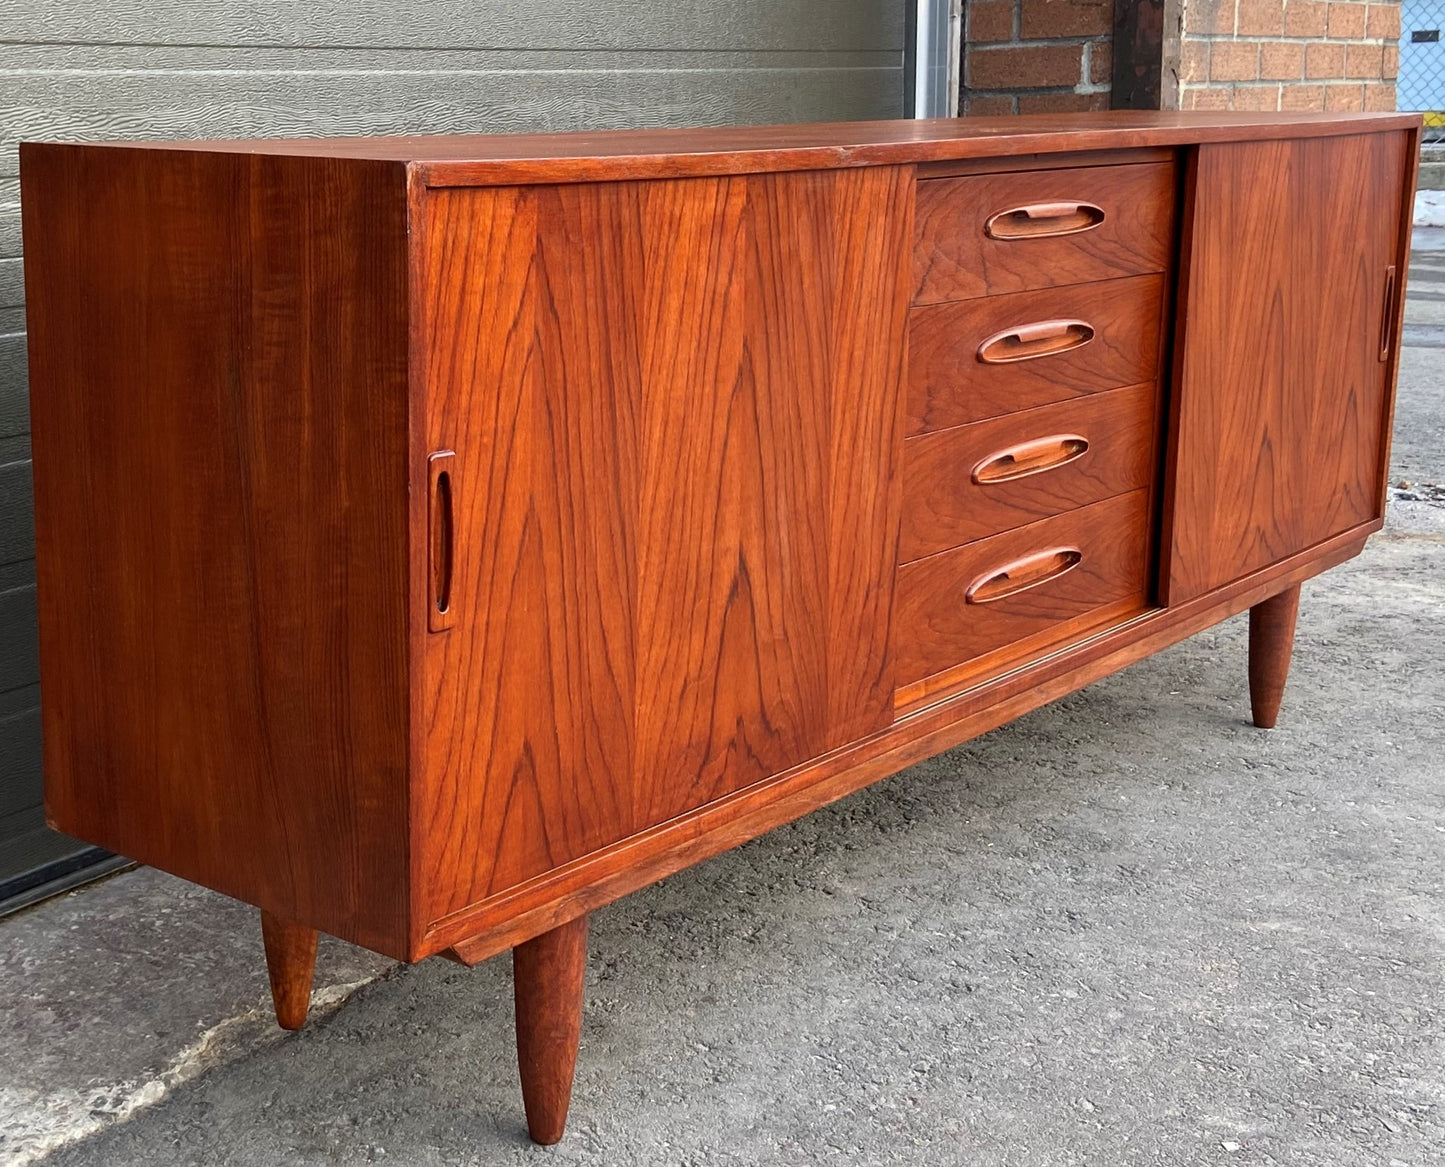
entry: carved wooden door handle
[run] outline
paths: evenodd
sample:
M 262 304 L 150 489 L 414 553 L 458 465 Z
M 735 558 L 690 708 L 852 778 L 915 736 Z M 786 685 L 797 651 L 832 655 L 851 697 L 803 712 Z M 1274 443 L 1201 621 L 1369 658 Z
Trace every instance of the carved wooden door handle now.
M 449 449 L 431 454 L 428 459 L 428 507 L 429 579 L 428 630 L 441 631 L 453 626 L 455 609 L 454 578 L 456 568 L 455 473 L 455 453 Z
M 974 467 L 971 477 L 974 484 L 983 485 L 1014 480 L 1063 466 L 1083 456 L 1089 448 L 1088 439 L 1078 435 L 1053 435 L 1012 446 L 989 456 Z
M 991 238 L 1008 241 L 1060 236 L 1084 232 L 1100 226 L 1105 220 L 1105 211 L 1096 205 L 1078 201 L 1057 201 L 1024 205 L 993 214 L 985 223 L 985 234 Z
M 1081 347 L 1091 341 L 1096 334 L 1093 326 L 1082 320 L 1055 319 L 1018 326 L 994 334 L 983 341 L 977 350 L 977 359 L 983 363 L 1007 363 L 1053 355 Z
M 998 601 L 1059 578 L 1077 566 L 1082 560 L 1082 552 L 1076 548 L 1055 548 L 1018 559 L 977 578 L 965 591 L 966 603 L 979 604 Z
M 1386 272 L 1378 361 L 1383 362 L 1388 360 L 1394 339 L 1396 318 L 1394 309 L 1396 276 L 1396 265 L 1388 265 Z

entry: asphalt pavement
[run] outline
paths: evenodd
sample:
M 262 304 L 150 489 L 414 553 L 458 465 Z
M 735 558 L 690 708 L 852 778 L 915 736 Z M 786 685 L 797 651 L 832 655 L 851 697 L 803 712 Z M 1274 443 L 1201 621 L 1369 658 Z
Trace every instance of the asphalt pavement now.
M 546 1151 L 527 1142 L 514 1064 L 508 960 L 467 970 L 440 960 L 405 968 L 327 940 L 318 973 L 321 1003 L 305 1031 L 283 1035 L 268 1019 L 259 931 L 251 910 L 156 872 L 137 869 L 0 923 L 0 1161 L 62 1167 L 326 1164 L 959 1164 L 1265 1164 L 1422 1167 L 1445 1159 L 1445 276 L 1445 231 L 1421 233 L 1410 279 L 1388 526 L 1357 559 L 1305 585 L 1293 668 L 1278 729 L 1259 732 L 1248 723 L 1245 620 L 1237 618 L 1007 726 L 595 914 L 584 1029 L 568 1137 Z

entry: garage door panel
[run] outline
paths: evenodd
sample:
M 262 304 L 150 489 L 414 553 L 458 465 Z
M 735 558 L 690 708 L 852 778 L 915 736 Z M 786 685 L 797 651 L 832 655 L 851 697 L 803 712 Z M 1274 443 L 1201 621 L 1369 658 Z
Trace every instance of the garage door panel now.
M 323 46 L 517 48 L 560 45 L 572 49 L 602 48 L 807 49 L 887 48 L 903 50 L 905 5 L 894 3 L 853 3 L 831 0 L 599 0 L 581 5 L 572 0 L 437 0 L 424 8 L 367 0 L 313 0 L 303 5 L 290 0 L 255 0 L 248 4 L 167 4 L 151 0 L 109 0 L 105 3 L 56 4 L 54 0 L 21 0 L 6 6 L 7 40 L 33 42 Z
M 0 174 L 16 175 L 19 140 L 100 140 L 144 137 L 179 138 L 439 132 L 515 132 L 629 126 L 877 119 L 896 115 L 901 103 L 898 69 L 875 66 L 839 68 L 813 67 L 802 77 L 796 68 L 694 69 L 621 72 L 600 70 L 479 73 L 348 71 L 291 73 L 143 72 L 67 73 L 15 76 L 5 82 L 0 108 Z
M 20 219 L 17 207 L 0 204 L 0 258 L 19 257 L 21 250 L 21 240 Z M 5 358 L 0 357 L 0 362 Z

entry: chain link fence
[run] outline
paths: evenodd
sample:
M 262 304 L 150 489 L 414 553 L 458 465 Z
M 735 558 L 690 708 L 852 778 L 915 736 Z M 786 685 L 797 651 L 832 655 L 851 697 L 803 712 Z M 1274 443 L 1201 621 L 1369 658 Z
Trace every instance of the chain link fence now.
M 1401 11 L 1402 22 L 1397 90 L 1397 106 L 1400 110 L 1419 111 L 1425 115 L 1425 141 L 1445 142 L 1445 39 L 1445 0 L 1404 0 Z

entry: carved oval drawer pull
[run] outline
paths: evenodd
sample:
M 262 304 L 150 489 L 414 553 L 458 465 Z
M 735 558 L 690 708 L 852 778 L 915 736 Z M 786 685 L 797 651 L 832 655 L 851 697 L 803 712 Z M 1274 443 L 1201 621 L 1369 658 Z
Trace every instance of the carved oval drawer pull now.
M 974 483 L 980 485 L 1010 481 L 1061 467 L 1083 456 L 1089 448 L 1088 439 L 1078 435 L 1054 435 L 1015 445 L 992 455 L 982 461 L 973 469 L 971 477 Z
M 1077 201 L 1060 201 L 1025 205 L 994 214 L 985 223 L 985 234 L 992 238 L 1002 240 L 1016 240 L 1062 236 L 1084 232 L 1100 226 L 1105 220 L 1105 211 L 1096 205 Z
M 1081 563 L 1083 554 L 1078 548 L 1056 548 L 1021 558 L 976 579 L 966 590 L 965 597 L 967 603 L 980 604 L 1001 600 L 1061 577 Z
M 977 359 L 984 363 L 1008 363 L 1053 355 L 1076 349 L 1092 341 L 1096 330 L 1085 321 L 1056 319 L 1019 326 L 996 333 L 984 340 L 977 350 Z

